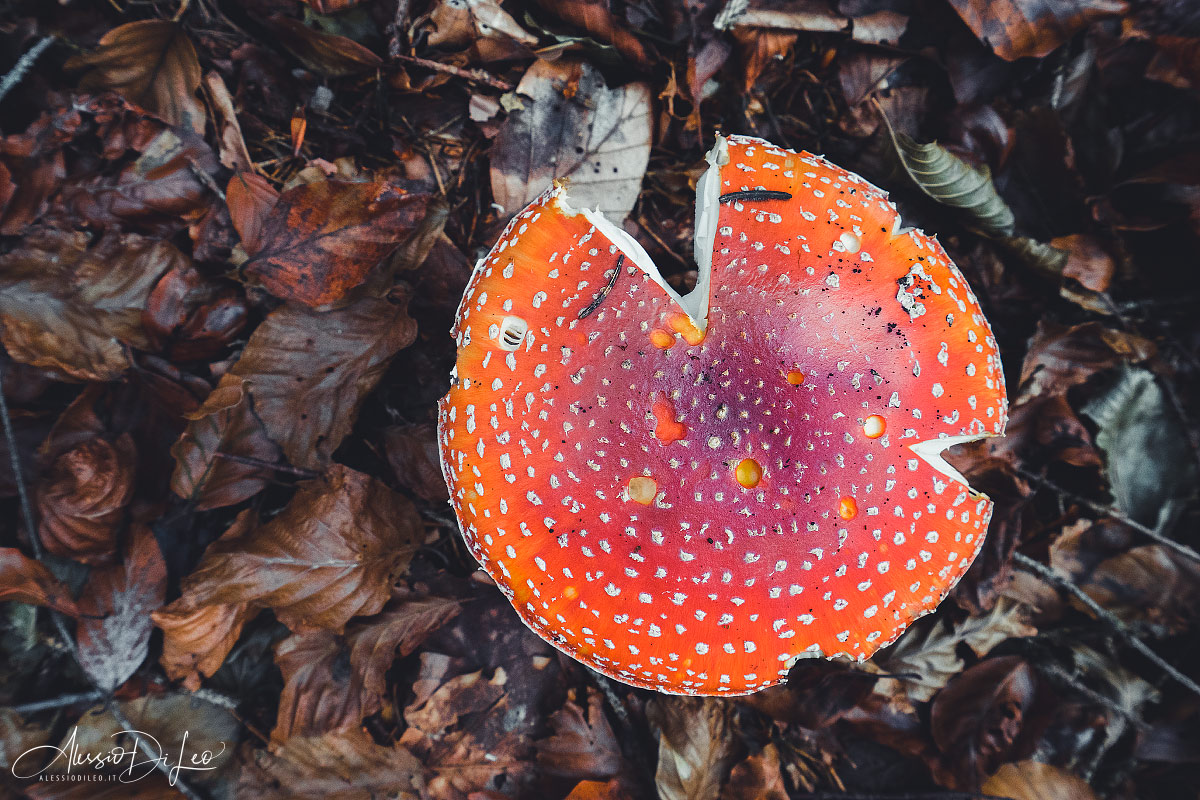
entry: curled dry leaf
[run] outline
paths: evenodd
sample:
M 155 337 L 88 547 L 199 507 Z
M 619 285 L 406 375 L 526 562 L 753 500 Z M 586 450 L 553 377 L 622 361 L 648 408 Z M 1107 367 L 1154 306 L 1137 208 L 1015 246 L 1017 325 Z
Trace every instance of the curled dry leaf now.
M 167 569 L 153 533 L 147 525 L 133 525 L 123 563 L 92 571 L 80 597 L 79 606 L 85 616 L 80 618 L 77 635 L 79 664 L 100 690 L 111 692 L 120 686 L 136 672 L 148 654 L 150 634 L 153 628 L 151 613 L 162 605 L 166 593 Z
M 555 178 L 570 178 L 572 203 L 578 208 L 597 208 L 615 220 L 624 219 L 635 205 L 649 158 L 651 138 L 650 95 L 648 84 L 636 83 L 609 90 L 599 72 L 584 62 L 538 60 L 527 70 L 516 91 L 527 99 L 522 110 L 513 111 L 494 141 L 491 152 L 490 180 L 494 199 L 511 215 L 542 193 Z
M 417 324 L 407 315 L 407 294 L 398 294 L 396 303 L 367 297 L 336 311 L 319 312 L 293 304 L 276 309 L 256 328 L 237 363 L 222 379 L 201 408 L 189 416 L 191 422 L 171 451 L 177 462 L 171 487 L 179 496 L 197 501 L 199 508 L 214 508 L 236 503 L 259 492 L 268 476 L 262 469 L 219 457 L 220 452 L 274 463 L 281 451 L 294 466 L 322 470 L 353 425 L 359 406 L 381 377 L 394 354 L 414 341 Z
M 363 718 L 380 710 L 387 690 L 384 676 L 397 656 L 408 655 L 434 630 L 458 613 L 459 605 L 454 600 L 432 598 L 405 598 L 391 604 L 388 611 L 350 626 L 344 638 L 328 631 L 315 631 L 291 636 L 277 645 L 275 659 L 285 679 L 276 725 L 271 735 L 272 741 L 283 741 L 295 735 L 311 735 L 356 726 Z
M 59 555 L 94 564 L 112 561 L 116 555 L 117 536 L 124 519 L 124 511 L 133 494 L 136 462 L 136 451 L 131 435 L 124 433 L 112 442 L 98 437 L 84 441 L 58 456 L 37 488 L 36 496 L 39 515 L 39 535 L 47 550 Z
M 226 201 L 232 222 L 241 240 L 242 246 L 247 253 L 256 253 L 263 249 L 266 243 L 264 228 L 271 213 L 279 199 L 279 193 L 264 177 L 252 172 L 243 171 L 233 175 L 226 188 Z
M 537 742 L 537 761 L 548 774 L 578 779 L 607 779 L 616 775 L 622 769 L 622 758 L 619 744 L 604 714 L 604 699 L 598 691 L 589 688 L 587 715 L 576 703 L 569 701 L 549 718 L 553 735 Z
M 299 185 L 284 191 L 264 218 L 254 219 L 242 210 L 246 203 L 237 195 L 230 205 L 232 219 L 251 258 L 242 269 L 260 280 L 273 295 L 314 307 L 341 301 L 351 289 L 362 284 L 374 267 L 418 232 L 432 198 L 424 192 L 411 192 L 389 181 L 353 182 L 330 180 Z M 254 195 L 253 203 L 259 211 L 266 192 L 243 177 L 235 177 L 230 186 L 240 183 Z
M 132 234 L 107 233 L 93 243 L 85 233 L 42 229 L 27 233 L 20 246 L 0 257 L 0 339 L 14 360 L 63 373 L 75 379 L 105 381 L 119 376 L 129 365 L 124 344 L 144 349 L 150 344 L 142 325 L 142 313 L 155 282 L 166 271 L 186 263 L 186 257 L 169 243 Z
M 1040 691 L 1038 678 L 1032 667 L 1018 656 L 1005 656 L 987 660 L 961 673 L 938 694 L 931 708 L 930 726 L 934 740 L 943 755 L 943 763 L 935 766 L 935 776 L 941 784 L 956 788 L 974 788 L 1003 762 L 1030 755 L 1036 743 L 1043 721 L 1048 718 L 1049 709 Z
M 330 77 L 341 77 L 376 69 L 382 65 L 381 59 L 370 50 L 346 37 L 320 32 L 297 20 L 275 14 L 268 18 L 267 23 L 278 38 L 279 42 L 308 68 L 322 75 Z
M 0 601 L 12 601 L 48 607 L 72 616 L 77 616 L 80 612 L 72 598 L 68 587 L 52 575 L 46 567 L 39 562 L 28 557 L 15 548 L 0 548 Z
M 631 796 L 624 788 L 619 779 L 613 779 L 607 782 L 588 780 L 580 781 L 571 791 L 565 800 L 632 800 Z
M 301 483 L 295 496 L 279 515 L 237 540 L 236 550 L 223 539 L 210 547 L 195 570 L 183 581 L 182 603 L 191 606 L 250 603 L 259 608 L 271 608 L 282 622 L 295 632 L 323 628 L 340 632 L 348 620 L 357 615 L 378 613 L 390 595 L 393 582 L 406 568 L 420 541 L 421 522 L 410 502 L 374 479 L 337 464 L 321 479 Z
M 1004 797 L 1014 800 L 1096 800 L 1096 795 L 1086 781 L 1062 768 L 1032 760 L 1004 764 L 982 785 L 981 790 L 985 794 Z
M 206 120 L 204 109 L 195 94 L 201 82 L 201 70 L 195 49 L 180 25 L 166 20 L 143 20 L 122 25 L 110 31 L 101 38 L 98 49 L 90 54 L 71 58 L 66 65 L 68 69 L 92 68 L 81 80 L 80 88 L 85 91 L 115 90 L 131 103 L 144 109 L 173 125 L 203 134 Z
M 731 724 L 732 706 L 725 700 L 717 698 L 657 697 L 648 711 L 651 722 L 660 730 L 658 763 L 655 781 L 661 800 L 713 800 L 717 798 L 732 756 Z
M 1000 57 L 1011 61 L 1019 58 L 1044 56 L 1096 20 L 1124 13 L 1128 6 L 1124 0 L 1092 0 L 1082 3 L 1071 0 L 950 0 L 950 4 L 976 36 Z
M 204 275 L 188 262 L 177 265 L 163 275 L 151 292 L 142 319 L 143 325 L 154 346 L 174 361 L 207 360 L 216 356 L 240 334 L 247 322 L 248 310 L 244 296 L 230 286 L 220 284 Z
M 253 171 L 253 163 L 246 145 L 237 116 L 233 99 L 220 73 L 213 70 L 204 75 L 204 86 L 211 106 L 214 112 L 214 127 L 216 131 L 219 160 L 223 166 L 238 171 L 249 172 Z
M 311 737 L 293 737 L 274 750 L 254 750 L 252 762 L 244 765 L 239 776 L 237 795 L 265 800 L 290 800 L 294 798 L 317 798 L 321 800 L 371 800 L 384 796 L 398 800 L 419 800 L 424 797 L 424 767 L 405 747 L 378 745 L 365 730 L 355 729 Z

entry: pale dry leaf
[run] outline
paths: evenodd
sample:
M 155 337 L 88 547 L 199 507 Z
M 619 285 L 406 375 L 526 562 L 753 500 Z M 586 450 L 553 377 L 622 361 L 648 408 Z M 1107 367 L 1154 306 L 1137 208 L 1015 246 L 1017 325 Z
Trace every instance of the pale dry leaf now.
M 233 100 L 221 75 L 215 71 L 211 71 L 204 76 L 204 86 L 214 113 L 214 126 L 217 132 L 217 143 L 219 158 L 222 165 L 237 172 L 253 172 L 253 162 L 248 151 L 237 116 Z
M 661 800 L 716 800 L 732 757 L 731 725 L 732 705 L 722 698 L 655 697 L 651 720 L 660 731 L 656 784 Z
M 543 192 L 555 178 L 569 178 L 571 203 L 578 208 L 597 208 L 614 221 L 624 220 L 636 203 L 649 157 L 651 142 L 650 86 L 635 82 L 616 89 L 607 88 L 599 72 L 588 64 L 563 60 L 552 62 L 537 60 L 518 84 L 517 93 L 525 98 L 524 109 L 512 112 L 492 145 L 490 174 L 493 196 L 506 215 L 514 214 Z
M 131 677 L 146 658 L 153 625 L 150 613 L 162 606 L 166 594 L 167 569 L 152 530 L 144 524 L 134 524 L 129 537 L 129 543 L 123 563 L 95 570 L 91 574 L 79 600 L 80 607 L 86 616 L 80 618 L 78 630 L 78 660 L 81 667 L 101 691 L 113 691 Z

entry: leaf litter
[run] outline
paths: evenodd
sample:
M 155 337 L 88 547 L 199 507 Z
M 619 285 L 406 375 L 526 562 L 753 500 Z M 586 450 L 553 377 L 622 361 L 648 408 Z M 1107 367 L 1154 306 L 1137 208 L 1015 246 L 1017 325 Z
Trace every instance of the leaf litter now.
M 0 89 L 0 383 L 5 397 L 0 530 L 0 753 L 5 761 L 72 731 L 89 748 L 127 726 L 220 751 L 214 771 L 81 786 L 4 776 L 4 790 L 33 797 L 390 797 L 459 800 L 947 796 L 952 791 L 1024 798 L 1174 797 L 1197 780 L 1194 641 L 1200 606 L 1196 479 L 1200 442 L 1195 278 L 1188 255 L 1200 249 L 1200 174 L 1195 161 L 1199 40 L 1186 4 L 1103 2 L 746 2 L 263 0 L 159 6 L 85 1 L 60 6 L 17 3 L 0 24 L 13 64 Z M 529 633 L 467 554 L 449 513 L 434 441 L 435 399 L 446 390 L 456 351 L 446 332 L 474 264 L 515 211 L 556 180 L 567 180 L 576 207 L 599 208 L 646 247 L 678 291 L 692 287 L 693 190 L 715 130 L 820 152 L 889 189 L 906 222 L 937 233 L 978 294 L 999 340 L 1013 405 L 1008 437 L 958 448 L 949 457 L 997 502 L 986 547 L 949 600 L 868 665 L 799 661 L 788 685 L 735 701 L 654 696 L 590 674 Z

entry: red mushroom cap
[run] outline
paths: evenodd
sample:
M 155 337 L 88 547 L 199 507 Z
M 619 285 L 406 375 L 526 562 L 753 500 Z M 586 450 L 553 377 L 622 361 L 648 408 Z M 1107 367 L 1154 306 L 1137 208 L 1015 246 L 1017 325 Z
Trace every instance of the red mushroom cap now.
M 814 155 L 783 150 L 756 138 L 720 139 L 698 191 L 697 290 L 682 298 L 667 285 L 637 242 L 596 213 L 569 209 L 562 185 L 551 188 L 515 218 L 469 281 L 454 330 L 460 348 L 453 387 L 440 404 L 439 425 L 443 469 L 466 542 L 530 627 L 556 647 L 600 672 L 628 684 L 679 694 L 745 694 L 781 682 L 797 657 L 867 657 L 935 607 L 966 570 L 982 545 L 992 506 L 938 455 L 949 444 L 1003 432 L 1007 406 L 999 355 L 990 329 L 963 277 L 936 240 L 901 225 L 884 191 Z

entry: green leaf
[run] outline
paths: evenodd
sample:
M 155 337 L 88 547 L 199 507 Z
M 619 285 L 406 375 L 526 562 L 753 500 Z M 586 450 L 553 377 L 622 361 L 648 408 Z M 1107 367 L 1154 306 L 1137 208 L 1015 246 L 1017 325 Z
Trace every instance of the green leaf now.
M 935 142 L 920 143 L 903 133 L 895 131 L 885 117 L 889 134 L 901 164 L 915 184 L 927 195 L 941 204 L 963 211 L 980 231 L 991 237 L 1012 237 L 1015 227 L 1014 214 L 996 191 L 987 167 L 973 168 Z

